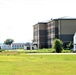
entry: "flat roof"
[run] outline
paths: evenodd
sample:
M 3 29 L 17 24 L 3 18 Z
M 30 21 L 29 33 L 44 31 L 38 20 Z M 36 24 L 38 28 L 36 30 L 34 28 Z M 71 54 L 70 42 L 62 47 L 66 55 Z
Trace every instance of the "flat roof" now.
M 62 17 L 53 19 L 51 18 L 50 20 L 42 22 L 38 22 L 37 24 L 33 25 L 34 26 L 38 24 L 46 24 L 51 21 L 58 20 L 76 20 L 76 18 L 75 17 L 71 17 L 66 16 Z
M 38 22 L 38 24 L 47 24 L 47 22 Z
M 47 24 L 49 22 L 39 22 L 36 24 L 32 26 L 34 26 L 38 24 Z
M 53 19 L 54 20 L 76 20 L 76 18 L 74 17 L 62 17 Z

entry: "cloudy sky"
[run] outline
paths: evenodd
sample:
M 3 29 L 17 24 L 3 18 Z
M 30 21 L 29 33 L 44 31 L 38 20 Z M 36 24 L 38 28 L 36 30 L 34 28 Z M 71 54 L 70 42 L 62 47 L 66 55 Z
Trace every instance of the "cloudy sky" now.
M 15 42 L 30 42 L 33 38 L 33 25 L 39 22 L 43 21 L 47 21 L 51 19 L 52 18 L 57 18 L 67 16 L 72 17 L 76 17 L 76 1 L 74 0 L 0 0 L 0 43 L 4 42 L 5 40 L 9 38 L 14 39 Z

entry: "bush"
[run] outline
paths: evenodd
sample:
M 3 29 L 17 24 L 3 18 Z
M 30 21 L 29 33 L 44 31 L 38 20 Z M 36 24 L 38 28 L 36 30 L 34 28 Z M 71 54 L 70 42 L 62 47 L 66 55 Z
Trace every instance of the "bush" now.
M 71 41 L 67 46 L 68 49 L 72 49 L 73 47 L 73 45 Z
M 62 47 L 63 43 L 60 39 L 55 39 L 54 41 L 53 48 L 57 51 L 55 52 L 60 53 L 62 51 Z
M 69 50 L 62 50 L 62 53 L 71 53 L 73 51 Z

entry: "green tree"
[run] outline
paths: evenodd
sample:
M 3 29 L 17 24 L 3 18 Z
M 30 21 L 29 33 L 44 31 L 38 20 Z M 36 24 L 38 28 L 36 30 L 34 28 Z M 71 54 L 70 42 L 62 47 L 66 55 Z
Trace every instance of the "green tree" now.
M 4 44 L 10 45 L 15 41 L 12 39 L 6 39 L 4 42 Z
M 62 47 L 63 43 L 60 39 L 55 39 L 54 41 L 53 48 L 57 51 L 55 52 L 60 53 L 62 51 Z

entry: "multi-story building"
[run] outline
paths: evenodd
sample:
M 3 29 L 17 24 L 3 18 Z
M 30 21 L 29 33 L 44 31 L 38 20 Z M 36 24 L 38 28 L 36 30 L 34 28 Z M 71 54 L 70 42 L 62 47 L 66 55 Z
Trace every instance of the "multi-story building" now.
M 53 43 L 55 38 L 59 38 L 58 29 L 58 21 L 54 19 L 54 20 L 49 21 L 47 24 L 48 28 L 47 26 L 47 35 L 48 41 L 47 39 L 48 44 L 48 48 L 50 48 L 51 47 Z
M 70 41 L 73 41 L 73 36 L 76 31 L 76 18 L 59 18 L 57 19 L 53 19 L 46 23 L 42 22 L 39 23 L 33 26 L 34 32 L 34 40 L 33 38 L 35 44 L 36 43 L 38 46 L 38 48 L 42 48 L 51 47 L 53 44 L 55 38 L 58 38 L 63 41 L 65 47 Z

